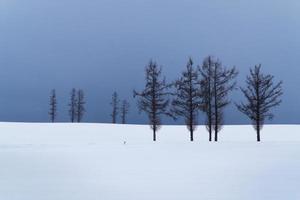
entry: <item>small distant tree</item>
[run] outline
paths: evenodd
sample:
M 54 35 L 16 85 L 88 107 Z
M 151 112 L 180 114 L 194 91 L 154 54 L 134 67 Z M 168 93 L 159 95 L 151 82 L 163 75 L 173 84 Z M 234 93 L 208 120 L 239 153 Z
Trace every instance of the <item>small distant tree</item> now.
M 201 105 L 201 100 L 200 95 L 198 75 L 198 71 L 193 68 L 193 62 L 191 58 L 190 58 L 187 64 L 186 69 L 182 74 L 181 78 L 175 82 L 174 86 L 176 90 L 174 94 L 174 98 L 172 102 L 172 107 L 171 112 L 175 117 L 182 117 L 185 119 L 185 123 L 187 127 L 190 132 L 190 140 L 193 141 L 194 139 L 193 133 L 196 128 L 197 124 L 198 116 L 198 111 Z
M 230 69 L 226 69 L 226 68 L 222 66 L 221 61 L 215 60 L 211 57 L 207 58 L 209 65 L 203 65 L 201 70 L 201 74 L 204 74 L 203 78 L 201 82 L 203 84 L 202 88 L 204 88 L 205 92 L 211 92 L 210 94 L 206 94 L 204 98 L 204 104 L 204 112 L 212 112 L 206 116 L 210 115 L 211 122 L 209 122 L 211 126 L 210 128 L 214 131 L 215 135 L 214 140 L 218 142 L 218 133 L 221 129 L 223 125 L 224 121 L 224 108 L 231 103 L 229 99 L 228 100 L 228 95 L 230 91 L 232 91 L 235 87 L 236 83 L 234 80 L 238 73 L 234 67 Z
M 167 98 L 169 94 L 167 91 L 169 85 L 166 84 L 166 79 L 161 77 L 162 68 L 157 66 L 156 62 L 150 61 L 146 69 L 146 82 L 144 90 L 140 92 L 134 91 L 134 97 L 138 97 L 138 106 L 139 110 L 145 112 L 148 116 L 150 126 L 153 131 L 153 141 L 156 141 L 156 131 L 160 128 L 161 124 L 161 115 L 169 115 L 167 110 L 169 103 L 169 99 Z
M 257 141 L 260 142 L 260 131 L 263 127 L 265 120 L 267 119 L 271 120 L 274 116 L 271 110 L 272 108 L 280 105 L 281 101 L 280 97 L 283 93 L 282 88 L 282 81 L 275 84 L 273 81 L 274 76 L 270 75 L 266 75 L 261 72 L 261 65 L 259 65 L 254 67 L 254 69 L 250 69 L 250 76 L 247 76 L 246 83 L 246 88 L 240 88 L 246 99 L 245 103 L 236 104 L 237 108 L 251 120 L 255 129 L 257 133 Z
M 82 121 L 83 116 L 85 112 L 85 103 L 86 103 L 84 99 L 85 98 L 84 93 L 84 91 L 82 90 L 78 90 L 77 95 L 77 107 L 76 111 L 77 121 L 78 123 Z
M 73 88 L 70 94 L 69 112 L 70 119 L 72 123 L 75 121 L 76 117 L 77 103 L 76 90 L 77 89 Z
M 126 118 L 129 111 L 130 105 L 128 101 L 124 100 L 122 102 L 121 110 L 121 114 L 122 124 L 126 124 Z
M 112 107 L 112 111 L 111 115 L 112 119 L 112 123 L 115 124 L 117 121 L 117 117 L 119 113 L 119 104 L 120 102 L 117 92 L 114 92 L 112 96 L 111 102 L 110 104 Z
M 50 109 L 49 113 L 51 122 L 54 122 L 56 118 L 57 114 L 57 104 L 56 91 L 54 88 L 51 92 L 50 99 Z

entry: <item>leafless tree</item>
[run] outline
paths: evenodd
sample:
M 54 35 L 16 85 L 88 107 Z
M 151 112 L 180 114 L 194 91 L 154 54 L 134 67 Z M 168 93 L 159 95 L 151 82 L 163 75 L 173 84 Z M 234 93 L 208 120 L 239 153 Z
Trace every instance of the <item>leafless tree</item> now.
M 74 87 L 71 91 L 70 96 L 69 110 L 69 114 L 71 122 L 73 123 L 75 121 L 76 117 L 77 101 L 76 93 L 76 89 Z
M 194 137 L 193 133 L 196 128 L 197 124 L 198 116 L 198 112 L 201 105 L 201 96 L 199 88 L 198 71 L 193 68 L 193 62 L 191 58 L 190 58 L 187 64 L 186 69 L 182 74 L 181 78 L 175 82 L 174 86 L 176 90 L 174 94 L 175 97 L 172 101 L 172 107 L 171 112 L 175 117 L 182 117 L 185 119 L 185 123 L 187 127 L 190 132 L 190 140 L 193 141 Z
M 247 76 L 246 83 L 247 84 L 246 88 L 240 88 L 246 99 L 245 103 L 236 104 L 237 108 L 251 120 L 255 129 L 257 133 L 257 141 L 260 142 L 260 131 L 262 128 L 266 119 L 272 119 L 274 116 L 270 110 L 274 107 L 279 106 L 281 102 L 280 96 L 283 94 L 282 87 L 282 81 L 275 84 L 273 81 L 274 76 L 270 75 L 264 75 L 261 71 L 261 65 L 258 65 L 253 68 L 255 69 L 250 69 L 250 76 Z
M 150 61 L 146 69 L 146 82 L 144 90 L 140 92 L 134 91 L 134 97 L 138 97 L 138 106 L 139 110 L 145 112 L 148 116 L 150 126 L 153 131 L 153 141 L 156 141 L 156 131 L 160 128 L 161 124 L 161 115 L 168 115 L 168 110 L 169 101 L 168 96 L 169 94 L 167 90 L 169 86 L 166 83 L 166 79 L 161 77 L 162 68 L 157 66 L 156 62 Z
M 112 122 L 114 125 L 117 121 L 117 117 L 119 113 L 119 104 L 120 102 L 117 92 L 114 92 L 112 96 L 112 99 L 110 104 L 112 107 L 112 111 L 111 116 L 112 118 Z
M 129 111 L 130 105 L 128 101 L 127 100 L 123 100 L 122 103 L 121 110 L 121 114 L 122 124 L 126 124 L 126 118 Z
M 55 122 L 55 121 L 57 114 L 57 104 L 56 91 L 54 88 L 51 92 L 50 99 L 50 109 L 49 113 L 51 122 Z
M 214 118 L 213 111 L 213 74 L 212 74 L 214 67 L 214 61 L 212 57 L 208 55 L 208 57 L 204 59 L 202 66 L 198 66 L 199 71 L 201 76 L 201 83 L 200 81 L 201 87 L 202 101 L 202 105 L 201 110 L 205 113 L 206 119 L 206 127 L 209 133 L 209 141 L 212 141 L 212 127 Z
M 235 88 L 236 83 L 234 80 L 238 73 L 235 68 L 227 69 L 223 66 L 219 60 L 209 57 L 205 59 L 204 63 L 207 62 L 208 64 L 204 64 L 200 70 L 202 75 L 203 75 L 201 83 L 203 84 L 202 87 L 205 92 L 208 92 L 203 99 L 204 106 L 203 112 L 210 112 L 210 117 L 207 121 L 211 120 L 210 125 L 212 130 L 214 130 L 214 140 L 218 142 L 218 133 L 221 129 L 223 125 L 224 121 L 224 108 L 231 102 L 228 98 L 228 93 Z
M 77 106 L 76 113 L 77 121 L 78 123 L 82 121 L 84 113 L 85 113 L 85 102 L 86 104 L 85 100 L 84 91 L 80 89 L 80 90 L 77 91 Z

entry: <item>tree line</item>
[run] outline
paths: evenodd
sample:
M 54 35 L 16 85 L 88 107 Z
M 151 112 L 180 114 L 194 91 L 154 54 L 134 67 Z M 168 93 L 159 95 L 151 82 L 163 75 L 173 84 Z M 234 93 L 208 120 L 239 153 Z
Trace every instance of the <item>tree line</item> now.
M 218 135 L 221 130 L 225 120 L 224 109 L 231 103 L 230 92 L 236 89 L 238 89 L 236 79 L 238 72 L 235 67 L 224 67 L 220 60 L 211 56 L 207 56 L 203 61 L 201 65 L 194 66 L 193 58 L 189 58 L 184 71 L 178 79 L 168 84 L 166 79 L 162 74 L 162 67 L 155 62 L 151 60 L 145 68 L 145 85 L 143 90 L 139 92 L 134 89 L 132 97 L 137 98 L 137 106 L 140 112 L 146 113 L 151 128 L 153 132 L 153 141 L 157 141 L 157 132 L 161 126 L 161 122 L 162 116 L 167 116 L 176 120 L 180 118 L 184 119 L 184 121 L 190 134 L 190 141 L 194 141 L 194 133 L 198 124 L 198 116 L 200 112 L 204 113 L 205 117 L 204 123 L 208 132 L 209 137 L 209 141 L 218 141 Z M 260 132 L 266 120 L 271 120 L 274 116 L 271 110 L 282 103 L 280 97 L 283 93 L 282 88 L 282 80 L 274 84 L 274 76 L 262 73 L 261 69 L 261 65 L 254 65 L 246 79 L 246 88 L 238 87 L 245 98 L 243 102 L 234 103 L 238 110 L 249 118 L 256 132 L 257 137 L 257 141 L 261 141 Z M 72 89 L 70 94 L 69 115 L 71 122 L 81 122 L 85 113 L 85 98 L 83 90 Z M 116 123 L 119 115 L 121 119 L 121 123 L 125 124 L 130 107 L 130 103 L 126 100 L 120 101 L 118 94 L 113 92 L 110 104 L 112 108 L 111 119 L 111 123 Z M 50 97 L 50 120 L 54 123 L 57 113 L 57 106 L 56 91 L 52 89 Z
M 78 123 L 82 122 L 82 120 L 86 111 L 85 106 L 86 102 L 85 101 L 85 95 L 83 90 L 81 89 L 77 90 L 73 88 L 70 93 L 70 97 L 68 106 L 69 108 L 68 112 L 69 114 L 70 122 L 75 123 L 73 122 L 78 122 Z M 117 123 L 117 119 L 119 114 L 121 117 L 121 123 L 126 125 L 127 121 L 127 116 L 129 112 L 130 105 L 128 101 L 127 100 L 123 100 L 119 106 L 120 102 L 117 92 L 114 92 L 112 96 L 111 102 L 110 104 L 112 107 L 112 114 L 111 112 L 112 123 Z M 57 98 L 56 91 L 54 88 L 52 91 L 51 89 L 49 104 L 50 106 L 49 111 L 50 121 L 54 123 L 57 117 Z
M 74 88 L 73 88 L 70 93 L 70 101 L 68 105 L 69 107 L 68 113 L 69 113 L 70 120 L 72 123 L 75 122 L 81 122 L 85 113 L 85 103 L 86 105 L 84 91 L 81 89 L 77 90 Z M 51 123 L 52 122 L 55 122 L 57 115 L 57 98 L 56 91 L 54 88 L 51 92 L 50 97 L 50 103 L 49 101 L 50 109 L 49 114 Z
M 205 115 L 205 123 L 209 136 L 211 142 L 214 135 L 214 141 L 218 141 L 218 135 L 224 123 L 224 110 L 231 102 L 229 95 L 232 90 L 237 89 L 235 80 L 238 74 L 238 72 L 235 67 L 227 68 L 223 66 L 220 60 L 208 55 L 204 60 L 202 64 L 195 67 L 192 59 L 190 57 L 185 68 L 178 80 L 171 83 L 167 83 L 165 77 L 162 76 L 162 67 L 159 67 L 156 62 L 150 61 L 145 70 L 145 85 L 143 90 L 139 92 L 133 91 L 134 97 L 138 98 L 138 108 L 147 114 L 150 126 L 153 131 L 153 142 L 157 139 L 156 134 L 161 125 L 161 118 L 163 115 L 171 117 L 175 120 L 179 118 L 183 118 L 190 133 L 190 141 L 194 141 L 194 132 L 198 123 L 198 113 L 202 111 Z M 280 96 L 283 94 L 282 89 L 282 81 L 274 84 L 274 76 L 267 74 L 263 74 L 261 70 L 261 65 L 256 65 L 250 72 L 246 79 L 246 87 L 240 89 L 245 98 L 244 102 L 235 103 L 237 109 L 251 120 L 257 135 L 257 141 L 260 141 L 260 131 L 264 124 L 265 120 L 274 118 L 271 109 L 281 104 Z

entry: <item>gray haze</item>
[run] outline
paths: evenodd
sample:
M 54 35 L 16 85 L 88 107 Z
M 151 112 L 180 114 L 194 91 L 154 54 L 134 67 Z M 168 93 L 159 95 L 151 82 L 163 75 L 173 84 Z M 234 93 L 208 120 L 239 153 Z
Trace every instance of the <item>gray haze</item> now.
M 110 122 L 110 101 L 112 91 L 117 91 L 121 97 L 129 100 L 133 109 L 129 116 L 129 123 L 145 123 L 145 116 L 138 114 L 132 95 L 132 89 L 140 90 L 144 83 L 144 67 L 151 58 L 163 66 L 163 71 L 170 82 L 180 75 L 190 55 L 198 65 L 206 55 L 213 55 L 221 59 L 224 65 L 237 67 L 240 72 L 238 82 L 242 86 L 249 68 L 261 62 L 263 71 L 274 74 L 277 80 L 284 80 L 284 91 L 283 102 L 280 108 L 276 109 L 274 123 L 299 123 L 300 105 L 299 79 L 300 71 L 300 2 L 296 0 L 279 1 L 273 0 L 256 0 L 248 1 L 228 0 L 185 0 L 87 0 L 0 0 L 0 121 L 48 121 L 48 97 L 52 88 L 57 88 L 59 108 L 59 121 L 68 121 L 67 107 L 70 89 L 74 87 L 84 89 L 87 97 L 87 114 L 84 121 L 97 122 Z M 247 119 L 239 113 L 232 104 L 226 111 L 226 123 L 248 123 Z M 237 102 L 240 98 L 240 94 L 237 90 L 232 96 Z M 165 120 L 167 124 L 172 120 Z

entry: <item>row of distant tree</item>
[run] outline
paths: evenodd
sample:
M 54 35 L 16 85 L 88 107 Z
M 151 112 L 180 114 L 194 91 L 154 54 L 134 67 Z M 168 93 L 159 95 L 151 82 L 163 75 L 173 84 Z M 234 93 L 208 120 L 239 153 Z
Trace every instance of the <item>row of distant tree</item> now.
M 86 102 L 85 101 L 85 97 L 84 92 L 82 89 L 76 90 L 78 89 L 73 88 L 70 93 L 70 98 L 68 106 L 69 106 L 69 110 L 68 110 L 71 123 L 72 122 L 76 122 L 80 123 L 81 122 L 86 111 L 85 106 Z M 112 111 L 111 115 L 112 123 L 117 123 L 117 120 L 120 115 L 121 119 L 121 123 L 124 124 L 127 122 L 127 116 L 129 111 L 130 105 L 128 101 L 127 100 L 123 100 L 120 106 L 120 101 L 117 92 L 114 92 L 112 96 L 111 102 L 110 104 L 112 107 Z M 54 88 L 51 92 L 50 97 L 50 109 L 49 114 L 51 122 L 55 122 L 57 115 L 57 98 L 56 91 Z
M 112 99 L 110 104 L 112 107 L 112 114 L 111 112 L 112 123 L 117 123 L 117 118 L 120 114 L 122 124 L 126 124 L 127 122 L 127 115 L 129 111 L 130 105 L 128 101 L 127 100 L 123 100 L 120 106 L 120 100 L 118 96 L 117 92 L 114 92 L 112 96 Z
M 203 112 L 206 117 L 205 122 L 209 135 L 209 141 L 212 141 L 214 135 L 214 141 L 218 141 L 218 135 L 224 123 L 224 109 L 229 105 L 231 101 L 229 97 L 230 91 L 237 89 L 235 80 L 238 74 L 236 67 L 228 68 L 224 67 L 220 61 L 212 56 L 208 56 L 204 60 L 202 64 L 195 67 L 191 57 L 187 63 L 186 68 L 178 79 L 172 83 L 167 83 L 165 78 L 162 75 L 162 68 L 158 66 L 155 62 L 150 61 L 146 68 L 145 85 L 144 89 L 140 92 L 134 91 L 134 97 L 138 97 L 138 108 L 147 114 L 151 128 L 153 131 L 153 140 L 156 141 L 156 133 L 161 124 L 161 116 L 165 115 L 175 119 L 183 118 L 187 127 L 190 132 L 190 141 L 194 140 L 194 132 L 198 123 L 198 116 L 199 112 Z M 257 65 L 250 69 L 250 73 L 246 79 L 246 87 L 240 89 L 245 98 L 244 102 L 237 103 L 235 104 L 238 110 L 250 119 L 257 134 L 257 141 L 260 141 L 260 131 L 264 124 L 265 120 L 274 118 L 271 110 L 273 107 L 278 106 L 281 102 L 280 96 L 283 94 L 282 89 L 282 81 L 275 83 L 273 75 L 263 74 L 261 70 L 261 65 Z
M 81 122 L 85 113 L 85 103 L 86 105 L 85 99 L 84 92 L 82 89 L 76 90 L 74 87 L 71 91 L 70 96 L 70 101 L 68 105 L 69 107 L 69 111 L 70 121 L 73 122 Z M 54 88 L 51 92 L 50 99 L 50 109 L 49 114 L 51 122 L 55 122 L 57 115 L 57 98 L 56 91 Z
M 238 72 L 235 67 L 228 68 L 224 67 L 220 61 L 212 56 L 208 56 L 204 60 L 202 64 L 195 67 L 191 57 L 188 61 L 185 69 L 179 78 L 173 82 L 167 83 L 165 77 L 162 76 L 162 67 L 159 67 L 156 62 L 150 61 L 145 70 L 145 85 L 143 90 L 139 92 L 133 90 L 133 95 L 137 100 L 137 104 L 140 111 L 147 114 L 150 126 L 153 131 L 153 141 L 156 141 L 156 134 L 161 125 L 161 120 L 164 115 L 174 119 L 183 118 L 190 133 L 190 140 L 194 141 L 194 132 L 198 124 L 198 116 L 201 111 L 205 114 L 205 123 L 209 136 L 209 141 L 218 141 L 218 134 L 223 126 L 225 117 L 224 110 L 231 102 L 229 95 L 231 91 L 237 88 L 235 80 L 238 74 Z M 262 73 L 260 64 L 251 69 L 249 74 L 246 79 L 246 87 L 240 89 L 245 98 L 244 102 L 235 103 L 238 110 L 244 114 L 250 119 L 257 134 L 257 141 L 260 141 L 260 131 L 267 119 L 272 119 L 273 115 L 270 109 L 281 104 L 280 96 L 283 94 L 282 89 L 282 81 L 274 83 L 274 76 Z M 72 89 L 70 95 L 69 112 L 70 122 L 81 122 L 85 111 L 85 103 L 83 90 Z M 117 123 L 118 116 L 125 125 L 130 106 L 127 100 L 120 101 L 117 93 L 114 91 L 110 104 L 112 108 L 111 117 L 113 123 Z M 49 113 L 51 121 L 54 122 L 57 114 L 57 103 L 55 90 L 52 90 L 50 98 L 50 111 Z

